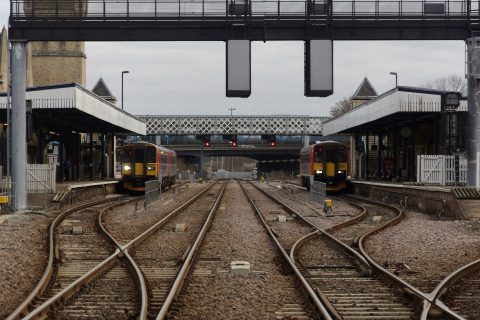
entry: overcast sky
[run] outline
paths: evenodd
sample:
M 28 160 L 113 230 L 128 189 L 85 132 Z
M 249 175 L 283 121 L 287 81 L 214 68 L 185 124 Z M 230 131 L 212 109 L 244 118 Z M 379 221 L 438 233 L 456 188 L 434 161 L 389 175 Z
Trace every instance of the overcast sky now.
M 399 85 L 415 86 L 447 74 L 464 74 L 464 41 L 384 41 L 344 42 L 336 41 L 334 45 L 334 94 L 326 98 L 304 98 L 303 61 L 303 42 L 252 42 L 252 95 L 248 98 L 225 98 L 225 42 L 120 42 L 110 43 L 90 42 L 86 44 L 87 64 L 87 88 L 91 89 L 99 77 L 103 77 L 109 87 L 120 103 L 121 89 L 121 70 L 129 70 L 131 74 L 125 75 L 125 109 L 134 114 L 227 114 L 230 107 L 236 108 L 235 114 L 302 114 L 316 116 L 328 115 L 330 107 L 337 101 L 352 94 L 366 75 L 379 94 L 394 86 L 394 77 L 388 74 L 393 71 L 398 73 Z M 7 24 L 9 7 L 7 0 L 0 0 L 0 24 Z

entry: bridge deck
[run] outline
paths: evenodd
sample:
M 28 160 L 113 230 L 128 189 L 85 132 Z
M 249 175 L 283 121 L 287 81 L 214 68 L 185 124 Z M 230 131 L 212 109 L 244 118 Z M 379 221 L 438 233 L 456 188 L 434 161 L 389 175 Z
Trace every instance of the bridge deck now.
M 466 39 L 479 27 L 479 2 L 460 0 L 428 1 L 417 0 L 369 1 L 336 0 L 322 1 L 287 1 L 253 0 L 244 2 L 223 0 L 93 0 L 86 1 L 57 0 L 11 0 L 10 23 L 10 39 L 41 40 L 138 41 L 187 40 L 222 41 L 232 39 L 269 40 L 303 40 L 319 38 L 330 38 L 334 40 L 349 40 Z

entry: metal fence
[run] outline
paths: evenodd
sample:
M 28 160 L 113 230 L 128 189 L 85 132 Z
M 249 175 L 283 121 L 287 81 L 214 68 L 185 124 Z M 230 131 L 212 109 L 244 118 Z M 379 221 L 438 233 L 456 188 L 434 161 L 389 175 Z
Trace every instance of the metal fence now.
M 326 197 L 326 183 L 321 182 L 317 181 L 312 181 L 310 190 L 311 196 L 311 200 L 316 203 L 323 203 Z
M 153 180 L 151 181 L 145 182 L 145 205 L 144 203 L 145 208 L 152 202 L 158 200 L 159 200 L 161 193 L 161 185 L 160 180 Z

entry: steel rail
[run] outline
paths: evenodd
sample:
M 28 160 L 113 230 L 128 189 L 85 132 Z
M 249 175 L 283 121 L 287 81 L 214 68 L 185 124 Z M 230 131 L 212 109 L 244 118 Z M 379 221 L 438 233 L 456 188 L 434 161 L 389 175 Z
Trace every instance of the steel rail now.
M 418 294 L 424 295 L 423 302 L 423 307 L 420 319 L 423 320 L 427 320 L 432 306 L 436 306 L 451 318 L 456 319 L 465 320 L 462 316 L 453 311 L 440 300 L 441 295 L 445 292 L 446 288 L 462 278 L 464 276 L 470 273 L 480 266 L 480 259 L 479 259 L 461 267 L 444 278 L 431 293 L 425 293 L 417 289 L 417 297 L 421 298 Z M 368 199 L 359 198 L 352 196 L 348 196 L 354 199 L 379 206 L 385 207 L 393 211 L 397 212 L 397 217 L 382 225 L 372 230 L 368 231 L 358 239 L 357 243 L 364 256 L 368 259 L 370 259 L 364 248 L 364 244 L 365 238 L 385 228 L 390 223 L 393 225 L 399 223 L 403 216 L 404 215 L 402 210 L 393 206 Z M 407 282 L 386 270 L 384 270 L 389 276 L 397 281 L 403 282 L 409 286 L 405 286 L 412 292 L 415 293 L 414 287 Z M 370 262 L 374 267 L 383 269 L 384 268 L 375 263 L 372 258 Z M 361 206 L 345 199 L 340 200 L 345 201 L 352 205 Z M 290 183 L 292 185 L 301 189 L 305 189 L 305 187 Z M 331 231 L 338 230 L 337 225 L 330 228 Z M 399 221 L 392 221 L 397 219 Z
M 189 206 L 202 196 L 216 184 L 216 182 L 210 185 L 199 193 L 168 214 L 141 234 L 126 244 L 122 246 L 121 244 L 119 248 L 123 251 L 127 250 L 136 245 L 140 243 L 162 226 L 173 216 L 180 211 L 184 209 Z
M 193 264 L 194 259 L 199 249 L 202 244 L 208 229 L 209 229 L 213 221 L 215 214 L 222 199 L 226 188 L 227 182 L 224 182 L 217 198 L 208 215 L 206 220 L 188 254 L 172 286 L 156 318 L 158 320 L 165 319 L 168 314 L 169 309 L 171 305 L 174 300 L 178 295 L 183 287 L 184 281 L 190 269 Z
M 101 262 L 96 266 L 49 299 L 26 315 L 23 319 L 46 319 L 51 308 L 53 306 L 60 300 L 65 301 L 77 292 L 85 285 L 112 267 L 117 259 L 121 258 L 120 255 L 121 251 L 117 249 L 114 253 Z M 137 200 L 136 198 L 116 203 L 101 210 L 101 212 L 105 211 L 111 208 L 119 206 Z M 51 273 L 48 281 L 44 283 L 46 289 L 48 285 L 51 277 Z
M 350 196 L 348 197 L 353 198 L 359 201 L 367 203 L 386 208 L 396 213 L 396 216 L 377 227 L 362 234 L 358 239 L 358 246 L 361 253 L 367 260 L 372 266 L 378 272 L 383 275 L 390 279 L 398 285 L 402 287 L 406 290 L 425 303 L 425 301 L 431 302 L 431 297 L 427 294 L 423 292 L 406 281 L 397 276 L 381 266 L 367 253 L 365 247 L 365 243 L 366 239 L 374 234 L 379 232 L 384 229 L 395 225 L 401 222 L 404 217 L 404 211 L 394 206 L 375 201 L 369 199 L 359 198 Z
M 29 309 L 34 299 L 42 295 L 48 286 L 53 273 L 53 266 L 54 258 L 57 258 L 55 251 L 55 231 L 58 224 L 68 215 L 74 212 L 93 206 L 98 205 L 123 198 L 124 197 L 119 197 L 115 198 L 105 199 L 76 206 L 66 210 L 59 214 L 51 223 L 49 229 L 48 252 L 48 261 L 44 273 L 37 284 L 28 296 L 5 320 L 13 320 L 20 319 L 24 316 L 29 313 Z
M 250 182 L 250 184 L 274 202 L 279 205 L 285 210 L 294 216 L 299 218 L 301 220 L 307 225 L 317 230 L 323 235 L 348 252 L 355 257 L 355 260 L 359 262 L 359 266 L 363 272 L 371 272 L 371 267 L 367 260 L 358 252 L 349 246 L 332 235 L 326 230 L 322 229 L 317 226 L 313 224 L 302 215 L 280 200 L 266 192 L 256 185 Z M 366 210 L 361 213 L 361 215 L 366 215 Z
M 126 246 L 121 246 L 107 231 L 102 221 L 103 213 L 113 207 L 121 205 L 119 204 L 115 204 L 103 210 L 99 213 L 98 223 L 102 233 L 118 247 L 115 252 L 85 274 L 76 280 L 31 312 L 23 319 L 27 320 L 29 319 L 46 318 L 51 307 L 60 301 L 64 301 L 80 290 L 84 286 L 96 278 L 110 269 L 117 262 L 124 257 L 133 262 L 133 260 L 126 251 Z M 130 265 L 137 276 L 141 294 L 142 295 L 146 292 L 146 287 L 143 275 L 137 265 L 134 263 Z M 211 185 L 178 208 L 173 211 L 168 216 L 175 212 L 178 212 L 180 208 L 184 208 L 189 205 L 200 196 L 212 187 Z M 141 315 L 146 317 L 147 296 L 142 296 L 141 300 Z M 136 201 L 137 197 L 123 202 L 120 204 Z M 48 282 L 44 285 L 47 286 Z M 152 226 L 149 230 L 153 228 Z
M 374 259 L 369 256 L 364 247 L 364 240 L 371 235 L 380 231 L 387 227 L 397 224 L 403 219 L 404 215 L 403 211 L 393 206 L 371 200 L 349 196 L 351 198 L 360 201 L 378 206 L 384 207 L 397 213 L 396 217 L 373 229 L 366 232 L 362 235 L 358 237 L 357 243 L 362 257 L 367 261 L 369 266 L 373 267 L 376 271 L 385 276 L 394 282 L 399 286 L 410 292 L 418 299 L 422 300 L 424 307 L 432 302 L 431 296 L 421 291 L 404 280 L 390 272 L 378 264 Z M 367 211 L 364 207 L 347 200 L 349 204 L 364 208 L 364 213 L 366 216 Z M 329 229 L 332 231 L 338 230 L 335 225 Z M 344 227 L 355 222 L 346 221 Z M 273 199 L 275 198 L 262 190 L 264 194 Z M 332 238 L 336 239 L 327 232 L 323 231 Z M 277 198 L 278 203 L 282 204 Z M 341 200 L 345 202 L 345 199 Z M 342 243 L 342 241 L 336 240 Z M 256 187 L 260 190 L 262 189 Z
M 434 289 L 431 293 L 434 305 L 451 317 L 464 320 L 464 318 L 444 304 L 440 299 L 442 295 L 448 290 L 446 289 L 465 276 L 476 270 L 476 269 L 480 267 L 480 258 L 463 266 L 454 271 L 445 277 Z M 421 316 L 421 320 L 427 320 L 429 312 L 432 307 L 432 302 L 424 307 Z
M 316 307 L 323 319 L 329 320 L 333 320 L 333 319 L 329 312 L 310 285 L 289 256 L 266 221 L 263 216 L 260 210 L 255 203 L 255 202 L 245 188 L 242 183 L 239 182 L 243 192 L 249 201 L 252 208 L 255 212 L 259 218 L 262 224 L 267 231 L 271 238 L 277 246 L 282 255 L 294 272 L 296 276 L 300 281 L 302 286 Z

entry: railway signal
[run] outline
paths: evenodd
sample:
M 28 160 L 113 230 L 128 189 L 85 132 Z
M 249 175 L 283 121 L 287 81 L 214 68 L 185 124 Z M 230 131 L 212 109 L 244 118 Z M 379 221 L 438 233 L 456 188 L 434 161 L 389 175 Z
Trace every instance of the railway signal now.
M 211 144 L 210 140 L 210 136 L 205 136 L 203 139 L 203 143 L 202 143 L 204 147 L 210 147 Z

